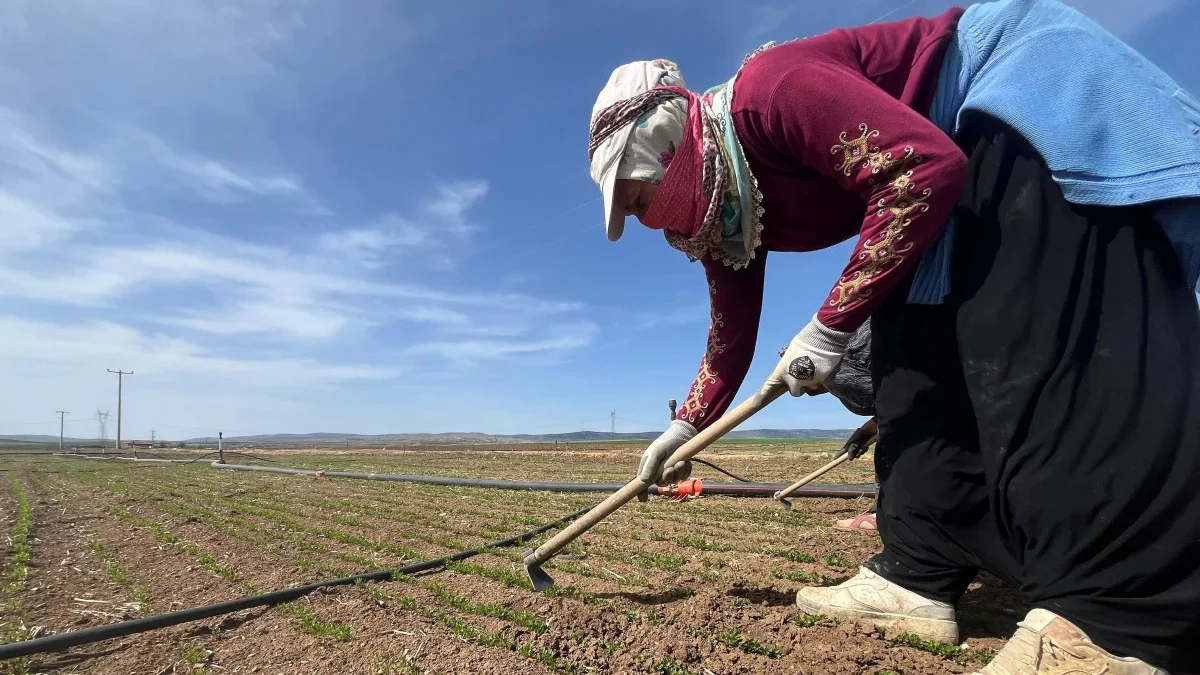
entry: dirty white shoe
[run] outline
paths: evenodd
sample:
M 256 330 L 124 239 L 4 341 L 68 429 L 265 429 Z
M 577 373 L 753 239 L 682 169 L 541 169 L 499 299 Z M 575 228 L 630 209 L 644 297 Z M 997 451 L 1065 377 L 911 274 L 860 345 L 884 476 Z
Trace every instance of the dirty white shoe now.
M 970 675 L 1170 675 L 1166 672 L 1137 659 L 1116 657 L 1096 645 L 1073 623 L 1047 610 L 1033 608 L 1018 625 L 1018 629 L 1004 647 L 986 667 Z
M 861 568 L 858 575 L 836 586 L 803 588 L 797 593 L 796 605 L 809 615 L 822 615 L 866 623 L 886 629 L 889 635 L 912 633 L 926 640 L 950 644 L 958 644 L 958 629 L 953 605 L 926 598 L 890 582 L 865 568 Z

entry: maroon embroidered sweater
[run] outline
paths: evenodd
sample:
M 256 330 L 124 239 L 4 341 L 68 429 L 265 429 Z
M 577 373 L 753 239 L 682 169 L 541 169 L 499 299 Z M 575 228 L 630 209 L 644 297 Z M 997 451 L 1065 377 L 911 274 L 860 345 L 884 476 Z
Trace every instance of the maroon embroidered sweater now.
M 961 192 L 967 160 L 955 143 L 927 119 L 945 52 L 964 9 L 953 8 L 939 16 L 845 29 L 779 45 L 759 54 L 746 64 L 736 82 L 731 114 L 748 163 L 763 196 L 762 243 L 749 267 L 736 271 L 719 261 L 704 260 L 711 301 L 711 324 L 706 352 L 690 393 L 676 416 L 702 430 L 729 407 L 751 364 L 758 334 L 767 251 L 801 252 L 819 250 L 858 236 L 851 258 L 816 314 L 820 323 L 839 331 L 855 331 L 911 270 L 946 221 Z

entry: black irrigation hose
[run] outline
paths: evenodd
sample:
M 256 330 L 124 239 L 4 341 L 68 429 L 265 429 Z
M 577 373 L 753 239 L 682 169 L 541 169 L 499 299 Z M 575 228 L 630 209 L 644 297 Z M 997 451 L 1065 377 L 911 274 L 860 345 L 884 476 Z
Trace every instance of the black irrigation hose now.
M 592 505 L 522 534 L 474 549 L 468 549 L 452 555 L 411 564 L 397 569 L 354 575 L 266 593 L 241 599 L 63 633 L 8 644 L 0 645 L 0 660 L 22 657 L 44 652 L 64 649 L 204 619 L 257 607 L 278 605 L 297 599 L 321 588 L 350 585 L 363 581 L 390 581 L 398 574 L 414 574 L 441 568 L 448 563 L 463 560 L 490 549 L 502 548 L 521 544 L 538 535 L 574 520 L 592 509 Z
M 745 483 L 753 483 L 748 479 L 744 478 L 734 474 L 712 463 L 702 459 L 694 458 L 690 461 L 707 466 L 737 481 Z
M 230 455 L 236 455 L 249 458 L 255 460 L 270 463 L 274 463 L 274 460 L 264 458 L 237 451 L 224 451 L 223 454 Z M 197 462 L 213 455 L 221 454 L 222 451 L 213 451 L 184 463 L 189 464 Z
M 568 493 L 613 492 L 625 487 L 625 483 L 585 483 L 537 482 L 493 479 L 478 479 L 412 475 L 308 470 L 285 467 L 272 467 L 214 463 L 210 466 L 220 469 L 274 473 L 332 478 L 404 482 L 445 486 L 494 488 L 498 489 L 564 492 Z M 714 483 L 704 482 L 701 494 L 746 497 L 772 497 L 775 493 L 788 487 L 787 483 Z M 822 497 L 853 498 L 875 495 L 876 486 L 857 484 L 809 484 L 793 495 L 799 497 Z M 674 493 L 652 484 L 647 490 L 650 495 L 670 495 Z

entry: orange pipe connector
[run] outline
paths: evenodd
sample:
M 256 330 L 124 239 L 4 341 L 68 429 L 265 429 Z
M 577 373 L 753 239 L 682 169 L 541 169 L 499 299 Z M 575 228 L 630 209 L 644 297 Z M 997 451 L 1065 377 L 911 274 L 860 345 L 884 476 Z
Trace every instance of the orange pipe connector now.
M 703 479 L 689 479 L 666 486 L 658 487 L 658 495 L 669 497 L 673 501 L 683 501 L 689 496 L 698 496 L 702 494 L 703 488 Z

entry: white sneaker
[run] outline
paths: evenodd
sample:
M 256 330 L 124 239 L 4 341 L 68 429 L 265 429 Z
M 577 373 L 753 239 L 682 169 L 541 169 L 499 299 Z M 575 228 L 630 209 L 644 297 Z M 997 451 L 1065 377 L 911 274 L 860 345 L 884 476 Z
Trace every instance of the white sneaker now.
M 970 675 L 1170 675 L 1166 672 L 1137 659 L 1115 657 L 1096 645 L 1073 623 L 1047 610 L 1033 608 L 1018 625 L 1018 629 L 1004 647 L 986 667 Z
M 809 615 L 823 615 L 854 621 L 860 621 L 884 628 L 891 635 L 912 633 L 926 640 L 950 644 L 958 644 L 958 629 L 953 605 L 929 599 L 890 582 L 865 568 L 861 568 L 858 575 L 836 586 L 803 588 L 797 593 L 796 605 Z

